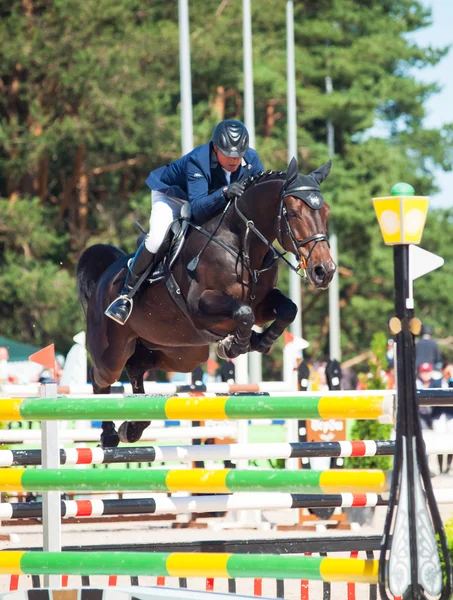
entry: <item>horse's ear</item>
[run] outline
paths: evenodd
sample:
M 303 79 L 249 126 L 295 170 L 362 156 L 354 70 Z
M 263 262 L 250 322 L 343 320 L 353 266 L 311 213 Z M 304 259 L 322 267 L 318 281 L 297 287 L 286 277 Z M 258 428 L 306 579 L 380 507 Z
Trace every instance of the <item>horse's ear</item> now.
M 310 176 L 314 177 L 319 186 L 327 177 L 329 175 L 331 168 L 332 162 L 330 159 L 329 161 L 311 173 Z
M 286 176 L 286 183 L 288 187 L 293 181 L 295 181 L 298 175 L 298 163 L 297 158 L 293 157 L 290 162 L 288 168 Z

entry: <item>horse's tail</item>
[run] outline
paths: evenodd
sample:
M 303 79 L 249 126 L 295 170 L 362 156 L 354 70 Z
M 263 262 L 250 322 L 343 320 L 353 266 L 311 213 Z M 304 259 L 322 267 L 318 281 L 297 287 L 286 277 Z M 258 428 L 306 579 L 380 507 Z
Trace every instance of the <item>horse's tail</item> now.
M 104 244 L 96 244 L 84 251 L 79 260 L 77 267 L 77 284 L 78 296 L 85 312 L 89 298 L 90 298 L 97 282 L 106 269 L 120 258 L 126 256 L 123 251 L 113 246 Z

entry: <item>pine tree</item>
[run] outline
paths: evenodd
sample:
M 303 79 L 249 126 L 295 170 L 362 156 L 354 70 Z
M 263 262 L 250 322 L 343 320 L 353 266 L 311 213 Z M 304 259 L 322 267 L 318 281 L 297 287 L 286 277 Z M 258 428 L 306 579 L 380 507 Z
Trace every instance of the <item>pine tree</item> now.
M 7 324 L 8 333 L 29 342 L 54 341 L 55 334 L 68 345 L 83 316 L 75 301 L 74 268 L 81 251 L 92 243 L 109 242 L 131 252 L 135 246 L 134 219 L 147 223 L 151 201 L 144 182 L 149 171 L 180 156 L 178 19 L 176 2 L 145 0 L 52 0 L 0 0 L 0 196 L 6 199 L 0 204 L 0 316 Z M 417 81 L 416 69 L 441 61 L 447 49 L 418 47 L 408 34 L 428 25 L 432 16 L 419 0 L 298 0 L 295 4 L 295 23 L 298 117 L 298 157 L 301 171 L 309 172 L 327 160 L 326 119 L 335 127 L 335 155 L 332 173 L 323 186 L 326 199 L 332 206 L 331 223 L 339 237 L 343 343 L 346 358 L 368 346 L 373 335 L 392 314 L 393 298 L 391 252 L 383 247 L 370 197 L 386 194 L 396 181 L 406 180 L 422 195 L 435 191 L 435 168 L 451 168 L 452 126 L 430 131 L 424 128 L 425 103 L 438 86 Z M 243 118 L 242 41 L 242 12 L 238 0 L 190 0 L 190 15 L 195 144 L 205 143 L 219 118 Z M 285 1 L 262 0 L 252 3 L 257 146 L 266 168 L 281 169 L 287 164 Z M 416 299 L 422 313 L 431 319 L 439 335 L 448 335 L 451 299 L 449 266 L 416 284 Z M 318 357 L 328 345 L 327 294 L 304 290 L 304 333 Z M 426 248 L 449 257 L 451 213 L 438 210 L 427 219 Z M 55 283 L 60 281 L 63 297 L 59 304 L 50 301 Z M 332 79 L 333 92 L 326 95 L 326 76 Z M 21 287 L 26 279 L 33 293 L 24 294 Z M 25 323 L 38 318 L 40 330 Z

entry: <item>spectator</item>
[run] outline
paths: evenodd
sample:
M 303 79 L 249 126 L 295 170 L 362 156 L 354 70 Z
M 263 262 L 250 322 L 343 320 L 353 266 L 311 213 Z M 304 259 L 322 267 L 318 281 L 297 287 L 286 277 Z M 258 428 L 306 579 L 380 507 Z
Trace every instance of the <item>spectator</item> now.
M 433 367 L 430 363 L 426 362 L 420 365 L 417 372 L 417 378 L 416 383 L 417 389 L 424 389 L 438 387 L 437 382 L 434 378 L 434 371 Z M 423 406 L 419 407 L 419 411 L 422 429 L 432 429 L 432 407 Z M 431 477 L 435 477 L 435 474 L 430 468 L 429 472 Z M 427 463 L 429 458 L 427 454 L 426 456 Z
M 422 331 L 422 336 L 416 345 L 416 366 L 417 370 L 423 363 L 428 363 L 435 369 L 441 368 L 442 361 L 437 342 L 432 338 L 433 332 L 433 328 L 429 325 L 424 325 Z
M 417 378 L 416 383 L 417 389 L 425 389 L 437 386 L 432 384 L 434 381 L 433 376 L 434 370 L 432 365 L 428 362 L 424 362 L 419 367 L 417 373 Z M 432 408 L 423 406 L 424 407 L 419 407 L 419 411 L 423 429 L 432 429 Z
M 434 431 L 439 434 L 444 434 L 453 435 L 453 407 L 444 407 L 440 406 L 432 408 L 432 426 Z M 446 389 L 453 388 L 453 365 L 448 363 L 444 362 L 441 369 L 442 377 L 440 380 L 433 380 L 432 387 L 436 387 Z M 453 457 L 453 454 L 448 454 L 446 468 L 443 468 L 444 459 L 444 455 L 438 455 L 438 460 L 440 473 L 448 473 L 450 469 Z
M 394 354 L 395 352 L 394 341 L 391 337 L 387 340 L 387 344 L 386 357 L 389 364 L 394 364 Z

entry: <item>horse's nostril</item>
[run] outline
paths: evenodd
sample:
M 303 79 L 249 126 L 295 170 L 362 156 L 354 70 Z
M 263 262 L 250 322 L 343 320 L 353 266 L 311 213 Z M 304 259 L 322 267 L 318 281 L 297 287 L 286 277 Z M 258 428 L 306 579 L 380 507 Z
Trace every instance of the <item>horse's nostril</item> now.
M 322 265 L 318 265 L 314 267 L 314 271 L 315 275 L 318 280 L 322 281 L 324 280 L 326 276 L 326 272 L 323 266 Z

